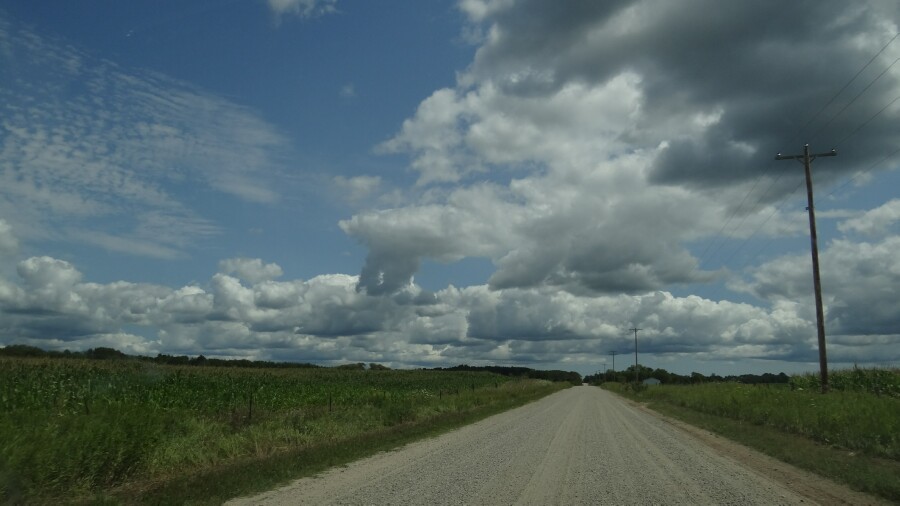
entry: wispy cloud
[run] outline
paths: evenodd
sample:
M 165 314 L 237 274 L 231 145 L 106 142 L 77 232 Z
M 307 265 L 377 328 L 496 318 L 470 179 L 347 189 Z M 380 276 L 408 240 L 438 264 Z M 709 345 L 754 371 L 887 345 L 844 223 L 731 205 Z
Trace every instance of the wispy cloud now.
M 313 17 L 325 14 L 332 13 L 336 11 L 335 5 L 338 0 L 267 0 L 267 4 L 276 15 L 292 14 L 304 18 Z
M 351 83 L 343 85 L 340 89 L 339 94 L 342 98 L 348 99 L 356 97 L 356 93 L 355 86 Z
M 347 178 L 343 176 L 336 176 L 332 180 L 344 199 L 351 203 L 357 203 L 369 197 L 379 189 L 382 181 L 379 176 L 358 176 Z
M 193 203 L 193 193 L 202 188 L 224 198 L 269 205 L 279 199 L 279 182 L 285 173 L 283 163 L 291 149 L 288 140 L 253 110 L 160 74 L 127 68 L 89 55 L 66 44 L 4 19 L 0 12 L 0 65 L 11 78 L 0 81 L 0 214 L 38 236 L 65 237 L 74 229 L 95 230 L 81 235 L 81 240 L 112 250 L 165 258 L 179 255 L 195 241 L 218 233 L 218 226 L 202 216 Z M 95 229 L 99 219 L 105 224 L 101 231 Z
M 16 253 L 18 250 L 18 241 L 12 232 L 11 226 L 4 220 L 0 218 L 0 256 L 10 255 Z

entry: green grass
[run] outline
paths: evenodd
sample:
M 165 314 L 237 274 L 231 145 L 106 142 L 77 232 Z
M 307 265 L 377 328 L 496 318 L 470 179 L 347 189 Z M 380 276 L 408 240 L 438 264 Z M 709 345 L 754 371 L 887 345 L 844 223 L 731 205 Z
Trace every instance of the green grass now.
M 864 368 L 854 367 L 850 369 L 829 371 L 829 386 L 832 391 L 847 391 L 864 392 L 891 397 L 900 398 L 900 369 L 872 368 Z M 791 388 L 797 390 L 805 390 L 820 391 L 820 376 L 817 372 L 791 376 L 790 381 Z
M 208 488 L 223 487 L 224 495 L 205 492 L 195 498 L 221 498 L 274 485 L 273 479 L 287 479 L 299 469 L 317 469 L 335 459 L 342 462 L 426 432 L 462 423 L 472 417 L 520 404 L 563 387 L 543 381 L 511 381 L 506 377 L 478 372 L 305 369 L 270 370 L 164 366 L 132 361 L 112 362 L 30 359 L 0 359 L 0 501 L 49 502 L 62 497 L 98 498 L 115 490 L 130 490 L 129 494 L 109 496 L 118 499 L 134 496 L 134 491 L 163 495 L 201 490 L 206 476 L 217 477 Z
M 635 389 L 616 383 L 605 383 L 603 387 L 638 401 L 645 402 L 653 409 L 716 432 L 795 465 L 845 483 L 858 490 L 873 493 L 894 501 L 900 501 L 900 398 L 892 395 L 870 393 L 863 387 L 834 390 L 825 396 L 812 389 L 791 388 L 787 386 L 757 386 L 727 383 L 675 386 L 662 386 Z M 840 377 L 847 373 L 839 370 L 833 377 Z
M 507 385 L 508 394 L 490 404 L 484 404 L 467 410 L 446 412 L 413 422 L 409 422 L 364 433 L 301 447 L 265 458 L 243 460 L 154 483 L 136 483 L 101 495 L 96 499 L 108 499 L 112 502 L 138 502 L 146 504 L 219 504 L 230 498 L 266 491 L 301 477 L 313 475 L 328 468 L 348 463 L 363 457 L 395 448 L 409 442 L 442 433 L 532 401 L 569 386 L 561 383 L 551 384 L 541 381 L 528 380 Z M 140 501 L 131 501 L 136 495 Z

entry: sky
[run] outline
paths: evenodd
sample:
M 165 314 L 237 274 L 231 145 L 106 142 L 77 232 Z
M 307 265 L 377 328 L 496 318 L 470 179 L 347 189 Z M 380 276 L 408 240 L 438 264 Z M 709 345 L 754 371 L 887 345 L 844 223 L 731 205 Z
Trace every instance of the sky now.
M 26 344 L 54 350 L 111 347 L 133 354 L 164 354 L 339 364 L 358 361 L 402 368 L 495 364 L 591 372 L 633 364 L 635 327 L 640 364 L 679 373 L 726 374 L 815 371 L 819 364 L 803 164 L 774 155 L 838 152 L 812 161 L 828 356 L 831 367 L 899 365 L 900 352 L 900 3 L 884 1 L 552 0 L 365 1 L 355 0 L 6 0 L 0 7 L 0 345 Z

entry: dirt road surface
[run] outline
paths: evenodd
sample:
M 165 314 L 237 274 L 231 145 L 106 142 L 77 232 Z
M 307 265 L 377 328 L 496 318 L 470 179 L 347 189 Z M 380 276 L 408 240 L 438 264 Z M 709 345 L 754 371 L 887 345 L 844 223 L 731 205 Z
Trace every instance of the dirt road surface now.
M 675 504 L 758 505 L 836 503 L 871 503 L 866 496 L 821 495 L 810 498 L 809 489 L 817 493 L 823 488 L 807 482 L 813 477 L 798 478 L 796 472 L 778 471 L 783 465 L 742 448 L 737 454 L 707 445 L 696 431 L 686 430 L 596 387 L 582 386 L 565 390 L 544 399 L 435 438 L 411 444 L 395 451 L 382 453 L 257 496 L 230 501 L 232 505 L 355 504 L 496 504 Z M 804 482 L 806 488 L 790 486 L 786 482 Z M 833 489 L 836 485 L 820 480 Z

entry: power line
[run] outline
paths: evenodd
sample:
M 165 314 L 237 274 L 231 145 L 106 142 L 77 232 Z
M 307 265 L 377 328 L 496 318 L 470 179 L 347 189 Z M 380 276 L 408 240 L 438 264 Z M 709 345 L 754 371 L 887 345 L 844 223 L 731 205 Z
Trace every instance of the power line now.
M 900 152 L 900 147 L 891 152 L 890 154 L 886 155 L 874 163 L 864 170 L 858 172 L 852 177 L 836 188 L 826 196 L 830 197 L 851 183 L 856 179 L 861 176 L 869 172 L 879 165 L 883 162 Z
M 707 259 L 707 252 L 710 259 L 723 247 L 725 242 L 734 235 L 733 234 L 723 237 L 722 233 L 743 208 L 746 201 L 756 188 L 764 174 L 760 172 L 749 191 L 745 195 L 738 206 L 730 213 L 724 224 L 704 249 L 699 258 L 698 265 L 702 265 Z M 796 135 L 798 140 L 801 139 L 802 132 L 820 116 L 876 59 L 900 36 L 899 31 L 881 47 L 814 115 L 799 128 Z M 814 138 L 859 98 L 895 64 L 900 61 L 899 57 L 871 82 L 824 125 L 813 134 Z M 899 96 L 868 120 L 858 127 L 849 135 L 844 137 L 840 142 L 844 142 L 889 107 L 900 98 Z M 760 195 L 755 204 L 759 205 L 780 180 L 780 173 Z M 754 237 L 764 224 L 780 209 L 780 205 L 750 236 Z M 749 215 L 745 215 L 733 230 L 740 230 Z M 740 247 L 730 255 L 723 264 L 732 258 L 743 246 L 747 242 L 746 238 Z M 787 198 L 786 196 L 782 201 L 782 205 Z M 794 193 L 796 189 L 789 196 Z
M 779 173 L 768 186 L 759 196 L 756 200 L 754 207 L 761 204 L 765 196 L 780 180 L 784 173 Z M 723 248 L 726 240 L 732 238 L 734 234 L 730 234 L 721 241 L 717 243 L 716 248 L 713 249 L 710 254 L 710 258 Z M 729 255 L 725 260 L 721 262 L 723 266 L 742 248 L 743 244 L 747 242 L 746 238 L 740 246 Z M 740 229 L 749 217 L 749 214 L 745 214 L 734 229 L 735 231 Z M 761 225 L 752 233 L 751 237 L 756 235 L 762 225 Z M 745 197 L 739 209 L 750 195 L 752 190 Z M 706 259 L 705 256 L 701 257 L 700 264 Z M 790 196 L 788 195 L 782 199 L 782 203 Z M 761 174 L 757 181 L 763 176 Z M 770 216 L 766 221 L 771 218 L 771 214 Z
M 838 117 L 868 90 L 873 85 L 885 75 L 896 63 L 900 62 L 900 58 L 898 58 L 886 68 L 874 79 L 867 85 L 849 102 L 811 136 L 811 140 L 813 140 Z
M 860 130 L 872 121 L 896 102 L 900 99 L 900 94 L 891 101 L 891 102 L 886 105 L 855 129 L 851 133 L 847 135 L 835 144 L 835 147 L 837 147 L 857 133 Z
M 804 182 L 803 178 L 800 178 L 798 183 L 792 192 L 784 197 L 779 204 L 754 231 L 749 237 L 745 239 L 737 249 L 726 259 L 725 263 L 733 258 L 750 240 L 754 238 L 759 231 L 768 223 L 775 214 L 782 210 L 789 199 L 803 186 Z M 763 251 L 773 242 L 774 238 L 771 238 L 758 248 L 751 254 L 747 256 L 747 258 L 737 270 L 740 271 L 744 269 L 750 261 Z
M 779 173 L 774 179 L 766 189 L 764 192 L 762 192 L 756 202 L 754 207 L 762 203 L 763 199 L 769 192 L 779 181 L 781 178 L 783 173 Z M 746 221 L 749 216 L 749 213 L 745 214 L 738 225 L 735 230 L 740 229 Z
M 726 227 L 730 224 L 732 220 L 743 207 L 743 205 L 758 185 L 762 177 L 762 173 L 756 178 L 752 187 L 745 195 L 738 206 L 731 212 L 723 225 L 715 236 L 717 238 L 721 236 Z M 710 254 L 712 257 L 721 248 L 725 241 L 719 242 L 715 240 L 709 242 L 701 254 L 698 264 L 702 265 L 706 259 L 706 255 L 713 244 L 717 244 L 717 246 Z M 735 228 L 740 228 L 740 223 L 739 226 Z
M 867 68 L 885 51 L 890 44 L 900 36 L 900 32 L 898 32 L 874 55 L 870 59 L 866 64 L 862 66 L 852 78 L 836 93 L 829 99 L 827 103 L 814 114 L 798 131 L 796 137 L 799 140 L 804 129 L 810 125 L 825 110 L 833 103 L 835 99 L 845 91 L 859 76 Z

